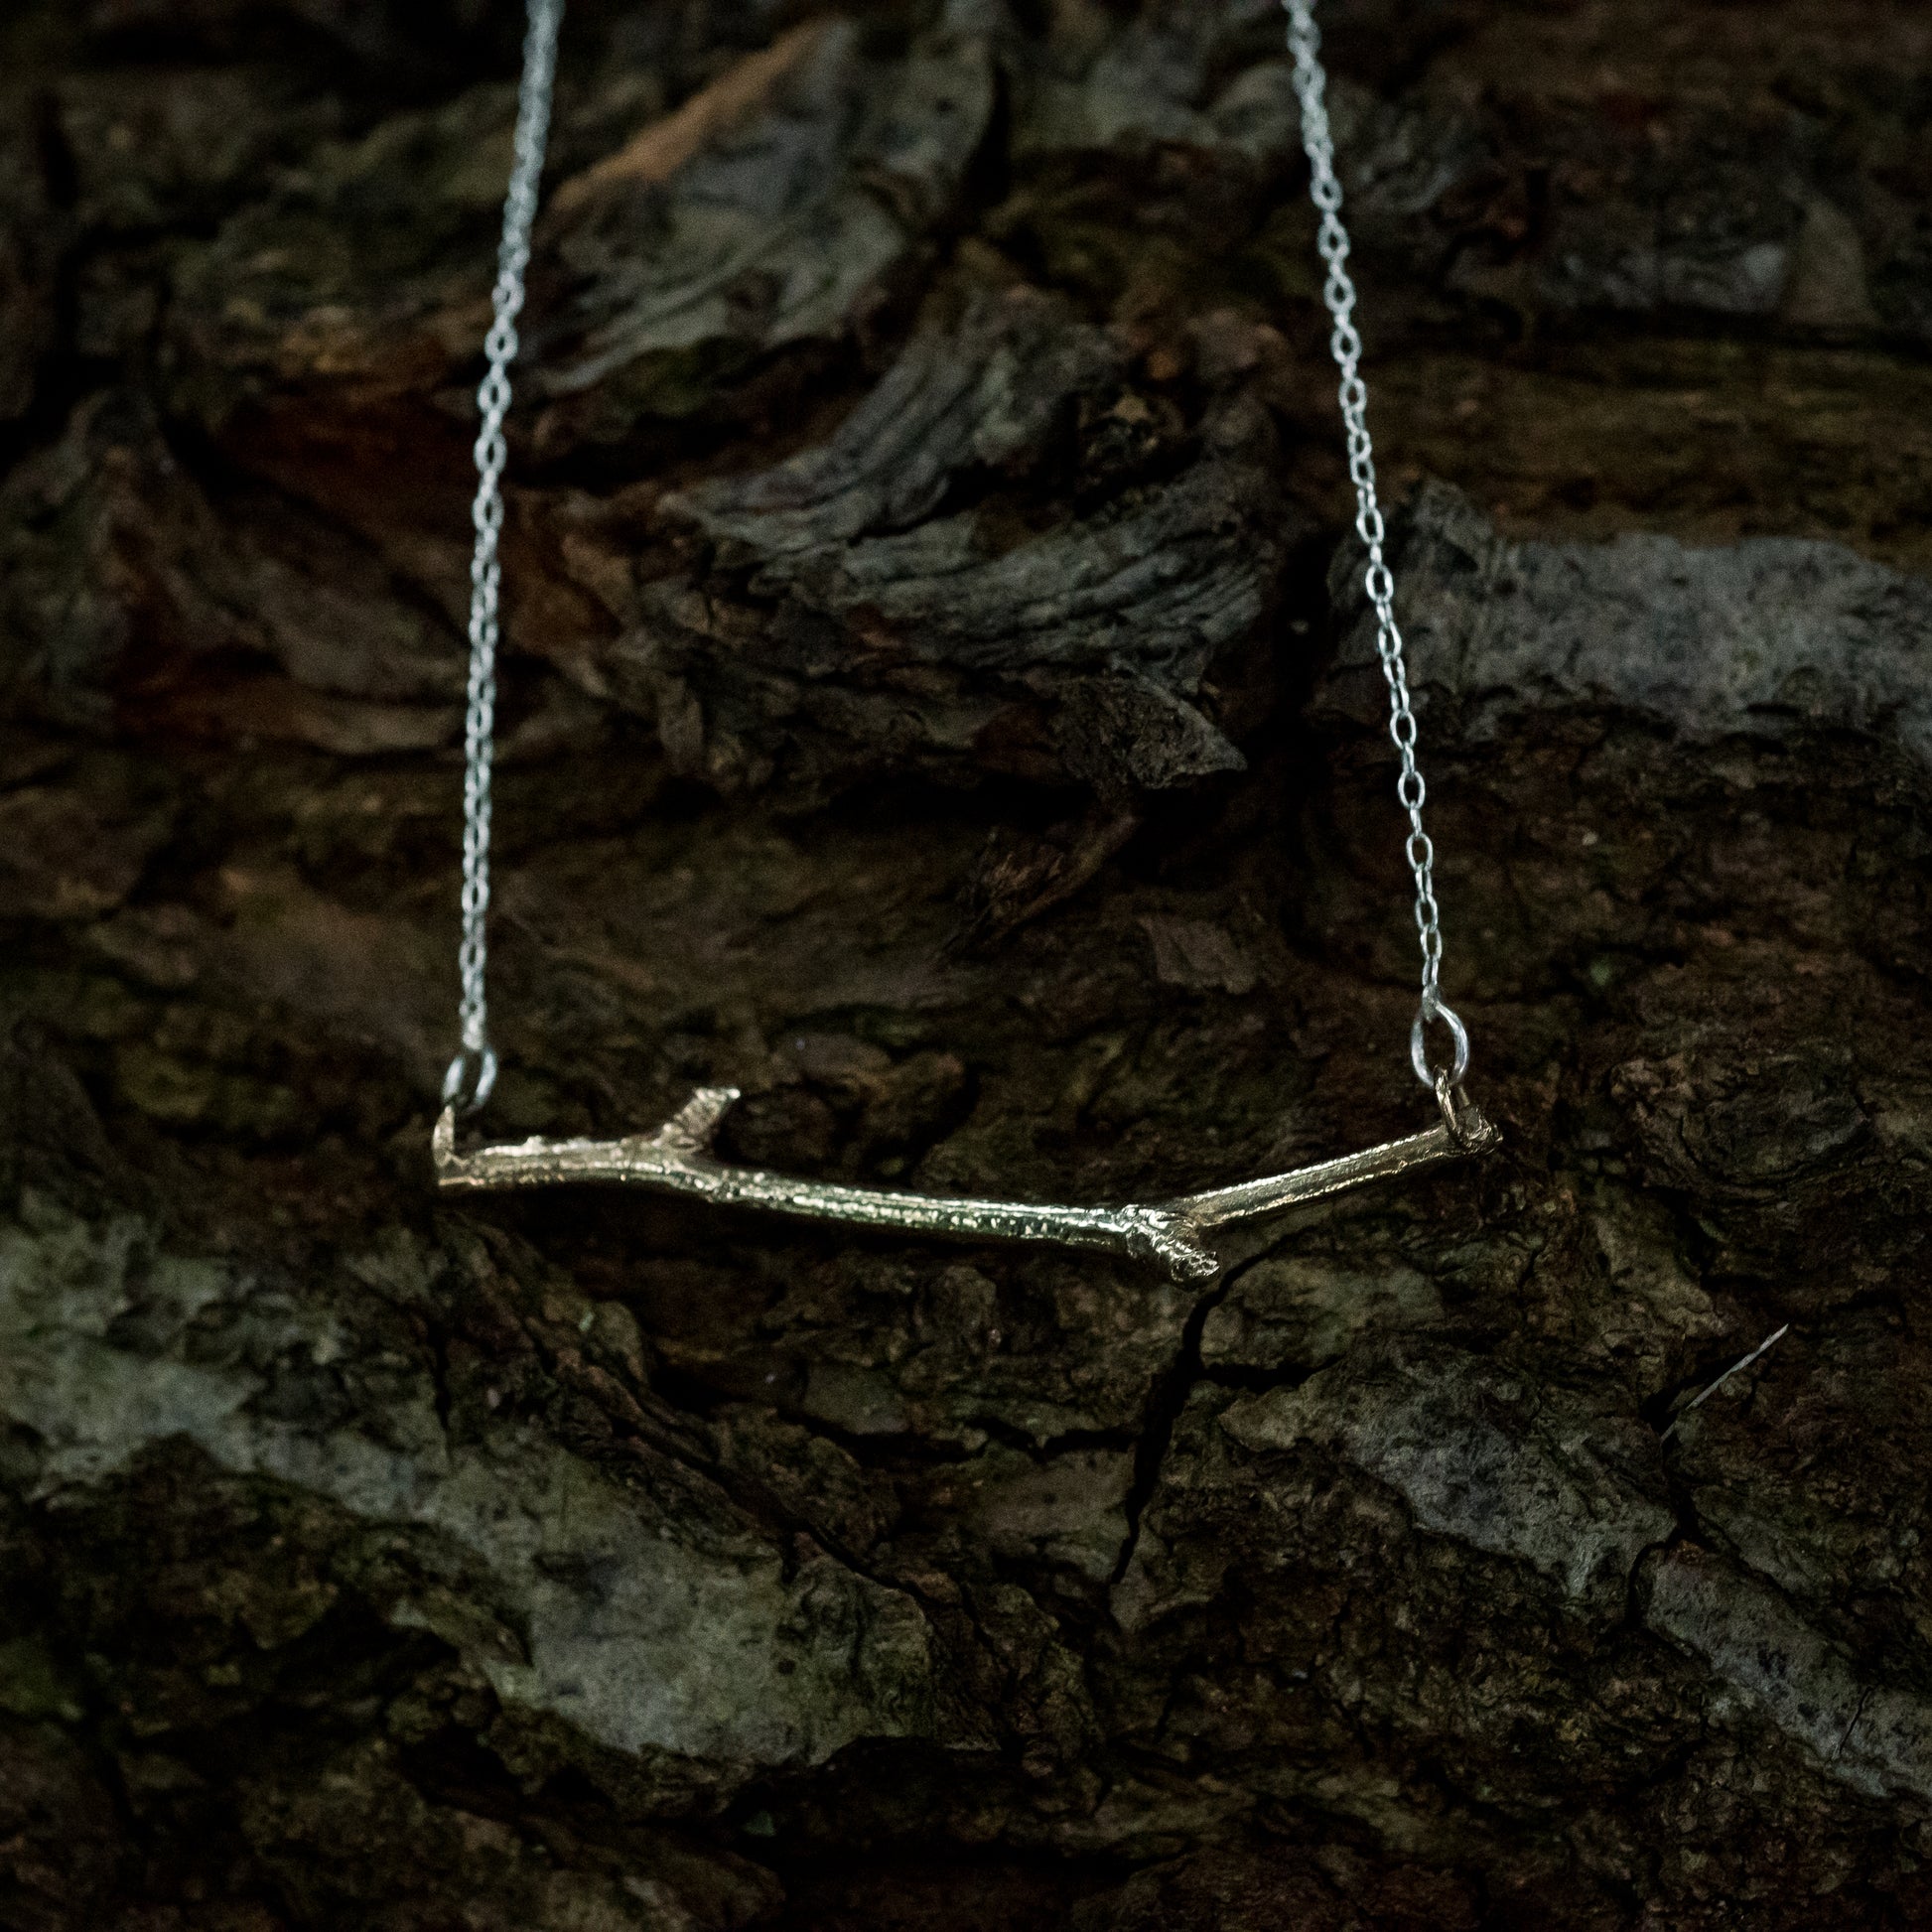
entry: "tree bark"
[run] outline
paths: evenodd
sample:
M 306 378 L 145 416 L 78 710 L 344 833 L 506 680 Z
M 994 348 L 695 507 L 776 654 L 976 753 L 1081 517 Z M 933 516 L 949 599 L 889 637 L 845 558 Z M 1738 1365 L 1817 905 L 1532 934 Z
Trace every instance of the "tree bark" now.
M 557 1931 L 1910 1926 L 1932 1916 L 1932 1456 L 1924 1233 L 1932 1186 L 1926 890 L 1932 739 L 1932 21 L 1902 0 L 1519 0 L 1322 9 L 1453 1001 L 1502 1151 L 1229 1232 L 1205 1284 L 1124 1256 L 903 1241 L 613 1190 L 436 1197 L 428 1146 L 453 1021 L 471 435 L 514 93 L 517 10 L 351 0 L 46 1 L 0 27 L 0 1926 Z M 492 1139 L 649 1132 L 701 1086 L 738 1087 L 725 1156 L 830 1181 L 1068 1202 L 1169 1200 L 1430 1126 L 1407 1056 L 1416 938 L 1279 13 L 1261 2 L 585 5 L 570 15 L 513 423 L 491 988 L 503 1077 L 481 1127 Z

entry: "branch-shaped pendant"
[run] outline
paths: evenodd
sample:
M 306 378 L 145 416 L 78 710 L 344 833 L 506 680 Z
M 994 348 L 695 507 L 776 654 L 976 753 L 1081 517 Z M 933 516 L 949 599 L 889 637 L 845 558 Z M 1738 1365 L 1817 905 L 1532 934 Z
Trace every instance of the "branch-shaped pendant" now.
M 1113 1251 L 1163 1261 L 1176 1280 L 1210 1277 L 1221 1264 L 1201 1238 L 1210 1230 L 1493 1147 L 1501 1135 L 1472 1104 L 1461 1100 L 1429 1130 L 1364 1151 L 1268 1177 L 1166 1201 L 1103 1207 L 942 1197 L 823 1182 L 725 1164 L 712 1153 L 712 1137 L 740 1090 L 706 1086 L 656 1132 L 610 1141 L 537 1139 L 457 1153 L 454 1108 L 445 1108 L 434 1130 L 432 1149 L 439 1187 L 488 1189 L 580 1182 L 625 1183 L 732 1204 L 898 1232 L 960 1239 L 1045 1242 Z

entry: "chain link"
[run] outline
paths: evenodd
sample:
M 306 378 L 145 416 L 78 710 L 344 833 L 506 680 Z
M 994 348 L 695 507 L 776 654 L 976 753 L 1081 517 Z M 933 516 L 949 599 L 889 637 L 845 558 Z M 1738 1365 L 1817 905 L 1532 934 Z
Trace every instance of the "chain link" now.
M 1416 883 L 1415 917 L 1422 951 L 1421 998 L 1411 1036 L 1412 1062 L 1420 1080 L 1434 1089 L 1439 1073 L 1429 1062 L 1425 1035 L 1428 1024 L 1440 1021 L 1449 1031 L 1453 1058 L 1447 1072 L 1451 1085 L 1461 1084 L 1470 1056 L 1466 1030 L 1440 998 L 1442 940 L 1434 882 L 1434 847 L 1422 824 L 1427 787 L 1416 758 L 1417 724 L 1411 705 L 1402 637 L 1393 609 L 1394 579 L 1385 556 L 1385 523 L 1379 500 L 1371 438 L 1366 419 L 1367 388 L 1359 369 L 1363 344 L 1353 318 L 1358 295 L 1347 265 L 1351 242 L 1341 216 L 1342 191 L 1335 173 L 1333 141 L 1325 103 L 1326 81 L 1311 0 L 1284 0 L 1304 147 L 1311 170 L 1310 194 L 1320 216 L 1316 246 L 1327 271 L 1322 294 L 1333 324 L 1328 345 L 1339 374 L 1338 396 L 1346 434 L 1349 473 L 1357 502 L 1355 529 L 1368 554 L 1363 585 L 1377 617 L 1377 652 L 1390 694 L 1389 732 L 1402 761 L 1396 792 L 1411 824 L 1404 850 Z
M 500 483 L 507 457 L 504 423 L 511 399 L 509 368 L 518 351 L 517 318 L 525 302 L 525 278 L 548 130 L 563 0 L 529 0 L 510 178 L 504 204 L 491 326 L 484 342 L 487 369 L 478 393 L 481 424 L 474 451 L 479 482 L 472 512 L 476 535 L 471 572 L 470 652 L 466 720 L 460 1010 L 462 1048 L 450 1063 L 444 1082 L 444 1100 L 473 1109 L 483 1105 L 495 1082 L 498 1061 L 487 1037 L 486 980 L 493 743 L 500 587 L 499 541 L 504 512 Z

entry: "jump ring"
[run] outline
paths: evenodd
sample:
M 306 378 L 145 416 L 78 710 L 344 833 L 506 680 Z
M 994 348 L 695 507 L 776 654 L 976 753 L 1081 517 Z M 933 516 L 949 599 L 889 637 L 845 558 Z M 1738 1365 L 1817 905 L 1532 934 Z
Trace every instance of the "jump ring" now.
M 497 1058 L 492 1048 L 485 1046 L 479 1050 L 466 1047 L 459 1051 L 449 1064 L 443 1084 L 443 1099 L 446 1104 L 458 1106 L 465 1112 L 474 1112 L 486 1102 L 495 1082 L 498 1068 Z M 474 1088 L 471 1077 L 473 1063 L 475 1067 Z
M 1420 1081 L 1432 1090 L 1436 1088 L 1437 1072 L 1430 1064 L 1425 1034 L 1426 1025 L 1431 1019 L 1441 1021 L 1449 1031 L 1453 1046 L 1452 1062 L 1447 1070 L 1451 1087 L 1460 1087 L 1466 1074 L 1470 1057 L 1467 1032 L 1458 1016 L 1432 991 L 1425 993 L 1412 1026 L 1411 1038 L 1412 1065 Z

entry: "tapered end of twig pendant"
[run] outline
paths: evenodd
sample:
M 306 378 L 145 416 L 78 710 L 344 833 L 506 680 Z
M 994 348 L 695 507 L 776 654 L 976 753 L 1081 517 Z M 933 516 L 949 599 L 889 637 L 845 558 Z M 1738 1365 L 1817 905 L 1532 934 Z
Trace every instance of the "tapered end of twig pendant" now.
M 1499 1146 L 1503 1138 L 1500 1129 L 1465 1095 L 1458 1099 L 1449 1121 L 1450 1133 L 1458 1152 L 1465 1155 L 1486 1154 Z

